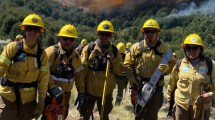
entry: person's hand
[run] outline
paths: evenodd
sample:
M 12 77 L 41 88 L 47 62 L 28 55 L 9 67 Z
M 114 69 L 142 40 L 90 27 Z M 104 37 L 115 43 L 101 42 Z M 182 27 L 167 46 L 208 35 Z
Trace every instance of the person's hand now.
M 159 64 L 158 69 L 163 73 L 165 73 L 169 68 L 168 64 Z
M 112 51 L 108 51 L 110 52 L 107 52 L 107 60 L 108 58 L 111 62 L 114 58 L 114 53 Z
M 44 105 L 45 107 L 44 103 L 42 103 L 38 102 L 33 112 L 34 118 L 38 119 L 43 112 L 44 110 Z
M 84 103 L 85 93 L 78 93 L 78 95 L 75 101 L 75 105 L 77 106 L 77 109 L 81 109 L 79 108 L 82 107 Z
M 210 101 L 211 99 L 211 95 L 208 93 L 204 93 L 202 96 L 203 101 L 206 103 Z

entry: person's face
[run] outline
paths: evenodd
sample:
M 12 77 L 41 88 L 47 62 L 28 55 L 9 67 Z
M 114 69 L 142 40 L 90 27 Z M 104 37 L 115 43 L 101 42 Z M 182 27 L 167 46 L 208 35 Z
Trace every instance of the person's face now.
M 143 35 L 145 40 L 146 40 L 147 47 L 148 45 L 149 47 L 153 45 L 155 45 L 153 44 L 157 41 L 158 31 L 159 30 L 152 28 L 146 28 L 148 29 L 144 29 Z
M 188 57 L 188 59 L 194 60 L 200 56 L 201 51 L 201 47 L 197 45 L 186 45 L 184 48 L 186 56 Z
M 109 43 L 112 37 L 112 33 L 110 32 L 102 32 L 104 31 L 100 32 L 102 31 L 98 32 L 99 39 L 103 45 L 105 45 Z
M 67 37 L 59 37 L 59 42 L 60 42 L 63 49 L 67 51 L 68 50 L 72 49 L 72 46 L 73 48 L 75 38 Z
M 25 32 L 27 41 L 28 40 L 37 40 L 41 32 L 40 31 L 41 28 L 36 26 L 25 26 Z

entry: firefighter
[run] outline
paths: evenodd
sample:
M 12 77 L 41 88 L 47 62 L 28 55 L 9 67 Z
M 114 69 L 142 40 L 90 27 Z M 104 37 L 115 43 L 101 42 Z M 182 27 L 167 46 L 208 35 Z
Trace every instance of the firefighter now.
M 88 43 L 86 39 L 82 39 L 81 43 L 76 49 L 76 50 L 79 54 L 80 56 L 83 49 Z
M 25 31 L 25 37 L 22 41 L 18 42 L 15 41 L 8 44 L 5 48 L 0 57 L 0 76 L 2 77 L 1 81 L 0 90 L 0 120 L 29 120 L 33 119 L 33 117 L 37 118 L 40 116 L 44 109 L 45 100 L 49 76 L 50 78 L 50 73 L 48 67 L 48 58 L 44 51 L 39 43 L 39 39 L 42 33 L 46 31 L 42 20 L 39 15 L 33 14 L 29 14 L 23 21 L 19 28 Z
M 148 82 L 157 67 L 164 75 L 170 73 L 172 67 L 168 64 L 159 64 L 159 63 L 162 58 L 162 57 L 169 49 L 168 45 L 164 43 L 159 39 L 158 40 L 158 35 L 160 31 L 160 28 L 157 22 L 158 21 L 152 20 L 154 19 L 150 19 L 145 22 L 140 30 L 142 32 L 144 39 L 132 45 L 129 52 L 126 55 L 124 63 L 127 76 L 129 82 L 131 82 L 132 87 L 131 100 L 133 105 L 135 106 L 137 101 L 136 102 L 137 98 L 136 94 L 142 87 L 144 82 Z M 134 113 L 137 114 L 134 119 L 138 120 L 140 119 L 149 120 L 157 120 L 158 118 L 158 112 L 161 107 L 162 107 L 163 101 L 163 92 L 164 76 L 162 75 L 159 80 L 156 86 L 157 86 L 154 93 L 144 109 L 140 111 L 138 107 L 137 111 L 140 113 Z
M 118 88 L 117 93 L 115 104 L 116 105 L 120 105 L 123 97 L 123 90 L 127 88 L 127 83 L 128 83 L 125 72 L 123 72 L 119 75 L 116 75 L 117 84 Z M 121 42 L 117 44 L 117 47 L 122 58 L 121 64 L 122 68 L 124 66 L 123 64 L 125 57 L 125 52 L 126 52 L 124 43 Z
M 174 91 L 175 98 L 174 96 L 176 106 L 175 109 L 175 120 L 199 120 L 203 118 L 205 120 L 209 120 L 210 112 L 211 102 L 214 98 L 215 88 L 214 90 L 215 83 L 214 78 L 215 80 L 215 70 L 211 68 L 215 68 L 215 64 L 214 61 L 209 58 L 205 57 L 204 53 L 204 49 L 205 47 L 203 42 L 200 36 L 196 34 L 189 34 L 185 39 L 182 45 L 182 47 L 184 51 L 184 58 L 180 59 L 179 63 L 178 60 L 171 74 L 171 80 L 168 86 L 167 93 L 167 100 L 170 101 L 171 99 L 171 95 Z
M 126 44 L 126 52 L 127 54 L 130 50 L 130 46 L 131 48 L 132 44 L 133 43 L 129 42 L 127 43 Z
M 47 103 L 50 104 L 52 99 L 56 99 L 58 104 L 64 104 L 65 108 L 65 113 L 63 116 L 63 120 L 64 118 L 65 120 L 68 115 L 69 106 L 69 102 L 71 98 L 71 91 L 74 83 L 74 81 L 78 92 L 78 99 L 79 105 L 80 107 L 83 102 L 84 98 L 84 84 L 82 72 L 83 72 L 83 68 L 80 57 L 79 56 L 76 52 L 74 48 L 74 43 L 75 45 L 76 38 L 78 38 L 78 34 L 75 27 L 70 24 L 66 24 L 68 25 L 63 26 L 57 35 L 59 43 L 55 45 L 49 47 L 45 50 L 49 58 L 50 71 L 51 75 L 48 86 L 48 92 L 50 96 L 47 96 Z M 56 111 L 55 114 L 48 113 L 53 111 L 54 110 L 48 108 L 43 117 L 44 118 L 46 117 L 47 119 L 52 118 L 52 119 L 57 118 L 57 116 L 63 111 Z M 55 111 L 55 107 L 50 107 L 53 108 Z M 66 101 L 63 103 L 61 102 Z M 49 116 L 52 115 L 54 116 Z
M 100 116 L 103 116 L 103 120 L 105 120 L 109 119 L 109 116 L 108 116 L 111 111 L 113 107 L 112 102 L 113 99 L 112 94 L 116 84 L 115 75 L 115 74 L 119 74 L 121 73 L 121 69 L 120 65 L 121 57 L 119 53 L 117 48 L 110 42 L 112 37 L 114 33 L 114 28 L 111 22 L 106 20 L 104 20 L 99 24 L 97 28 L 98 38 L 96 41 L 90 43 L 83 49 L 81 59 L 84 66 L 85 74 L 86 74 L 85 79 L 85 84 L 86 96 L 83 107 L 79 110 L 81 116 L 85 120 L 89 120 L 90 116 L 93 111 L 93 109 L 96 102 L 97 106 L 100 113 Z M 106 95 L 105 104 L 106 105 L 102 106 L 102 101 L 104 101 L 104 99 L 102 99 L 105 80 L 106 80 L 106 88 L 107 88 L 105 93 Z M 108 72 L 108 76 L 106 78 L 106 71 L 107 63 L 109 60 L 110 62 L 110 67 L 107 71 Z M 101 114 L 102 108 L 103 106 L 105 110 Z

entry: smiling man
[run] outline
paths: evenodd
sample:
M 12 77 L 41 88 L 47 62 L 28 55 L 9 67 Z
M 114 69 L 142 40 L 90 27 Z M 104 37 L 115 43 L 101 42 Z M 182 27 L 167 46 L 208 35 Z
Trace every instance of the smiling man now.
M 81 117 L 83 117 L 83 120 L 89 120 L 90 116 L 93 111 L 93 109 L 96 102 L 101 116 L 102 115 L 103 116 L 103 120 L 108 120 L 110 116 L 108 116 L 111 111 L 113 107 L 112 102 L 113 99 L 112 94 L 116 84 L 115 75 L 116 74 L 120 74 L 121 72 L 121 67 L 120 65 L 121 57 L 119 53 L 117 48 L 111 43 L 111 39 L 114 33 L 114 29 L 112 24 L 110 21 L 104 20 L 99 24 L 97 28 L 98 38 L 95 42 L 90 43 L 83 49 L 81 57 L 82 62 L 85 69 L 84 70 L 86 75 L 85 79 L 86 99 L 85 99 L 83 107 L 81 107 L 80 112 Z M 105 86 L 105 79 L 106 81 L 106 99 L 102 99 L 104 86 Z M 107 66 L 108 61 L 110 61 L 110 65 L 109 70 Z M 104 107 L 102 105 L 102 101 L 105 101 Z M 102 106 L 105 110 L 101 113 Z M 105 76 L 107 70 L 108 74 L 106 78 L 106 75 Z
M 142 119 L 147 120 L 157 120 L 158 118 L 158 112 L 161 107 L 162 107 L 163 101 L 163 84 L 164 76 L 165 74 L 169 74 L 173 65 L 171 64 L 159 64 L 163 56 L 169 49 L 168 45 L 164 44 L 161 40 L 158 39 L 158 35 L 160 31 L 160 28 L 157 22 L 158 21 L 152 20 L 154 19 L 149 19 L 144 23 L 142 28 L 139 30 L 142 32 L 144 39 L 138 42 L 131 46 L 130 51 L 126 55 L 124 63 L 128 80 L 131 84 L 132 88 L 131 99 L 133 105 L 135 106 L 137 101 L 137 95 L 136 95 L 143 86 L 144 81 L 145 82 L 149 82 L 150 79 L 157 67 L 164 75 L 161 76 L 156 86 L 157 86 L 154 93 L 144 109 L 142 110 L 138 108 L 136 111 L 139 113 L 135 113 L 135 119 L 138 120 Z
M 49 64 L 51 75 L 49 82 L 48 88 L 49 95 L 46 100 L 47 104 L 52 104 L 48 106 L 47 107 L 45 113 L 43 117 L 44 118 L 50 119 L 54 119 L 62 115 L 64 120 L 67 117 L 69 108 L 69 103 L 71 96 L 71 92 L 74 82 L 75 82 L 78 93 L 79 99 L 79 105 L 80 107 L 84 97 L 84 84 L 83 77 L 82 73 L 83 69 L 81 62 L 81 60 L 78 54 L 75 50 L 74 47 L 75 42 L 78 37 L 78 34 L 75 27 L 70 24 L 66 24 L 68 25 L 63 26 L 57 35 L 59 43 L 55 45 L 49 47 L 45 50 L 49 58 Z M 54 114 L 57 116 L 53 116 L 49 115 L 54 111 L 52 110 L 57 110 L 54 108 L 57 107 L 57 109 L 61 109 L 61 114 Z M 54 112 L 59 113 L 59 110 Z M 62 109 L 62 106 L 66 106 Z M 56 104 L 53 103 L 58 103 Z

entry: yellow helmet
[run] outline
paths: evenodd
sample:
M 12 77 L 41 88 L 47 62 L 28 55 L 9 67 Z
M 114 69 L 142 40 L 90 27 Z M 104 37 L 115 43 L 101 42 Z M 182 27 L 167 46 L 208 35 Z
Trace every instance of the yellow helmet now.
M 87 44 L 87 40 L 86 39 L 82 39 L 81 44 L 81 45 L 85 46 Z
M 174 51 L 173 56 L 176 56 L 176 53 Z
M 114 28 L 111 22 L 106 20 L 103 21 L 99 24 L 97 28 L 97 32 L 102 31 L 114 33 Z
M 33 14 L 29 14 L 23 21 L 21 25 L 19 26 L 21 30 L 25 30 L 25 26 L 34 26 L 41 27 L 40 31 L 43 32 L 47 31 L 46 30 L 46 28 L 45 28 L 42 20 L 39 15 Z
M 187 36 L 182 45 L 184 46 L 188 44 L 199 45 L 203 47 L 204 47 L 203 41 L 202 40 L 200 36 L 196 34 L 191 34 Z
M 23 38 L 23 35 L 19 34 L 16 36 L 16 39 L 20 39 Z
M 116 47 L 118 48 L 119 52 L 120 53 L 124 53 L 125 55 L 125 47 L 124 43 L 120 42 L 121 43 L 118 43 Z
M 6 42 L 9 43 L 14 41 L 11 39 L 7 39 Z
M 126 45 L 126 49 L 129 49 L 132 45 L 131 41 L 130 43 L 129 41 Z
M 68 25 L 63 26 L 59 32 L 57 36 L 60 37 L 65 37 L 78 38 L 78 34 L 75 27 L 73 25 L 69 24 L 66 24 Z
M 158 23 L 156 23 L 158 22 L 152 19 L 148 19 L 143 25 L 141 29 L 139 30 L 142 32 L 144 32 L 144 29 L 147 28 L 154 28 L 158 30 L 160 33 L 160 28 Z

